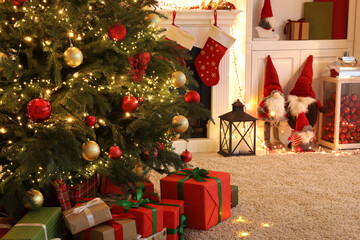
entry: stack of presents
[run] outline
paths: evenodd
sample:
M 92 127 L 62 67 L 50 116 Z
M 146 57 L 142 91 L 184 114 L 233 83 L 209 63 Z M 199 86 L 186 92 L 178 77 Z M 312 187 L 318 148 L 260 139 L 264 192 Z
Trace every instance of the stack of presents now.
M 173 172 L 160 180 L 161 190 L 161 201 L 155 192 L 153 183 L 148 180 L 136 184 L 131 190 L 133 198 L 124 200 L 123 190 L 111 183 L 110 179 L 102 178 L 101 183 L 94 177 L 78 185 L 70 187 L 59 181 L 53 183 L 61 207 L 43 207 L 37 211 L 30 211 L 4 235 L 2 239 L 21 239 L 44 240 L 64 239 L 87 240 L 133 240 L 137 239 L 170 240 L 184 239 L 184 227 L 206 230 L 220 223 L 231 216 L 231 207 L 235 207 L 238 202 L 238 187 L 230 185 L 230 174 L 222 172 L 208 171 L 203 169 L 195 168 Z

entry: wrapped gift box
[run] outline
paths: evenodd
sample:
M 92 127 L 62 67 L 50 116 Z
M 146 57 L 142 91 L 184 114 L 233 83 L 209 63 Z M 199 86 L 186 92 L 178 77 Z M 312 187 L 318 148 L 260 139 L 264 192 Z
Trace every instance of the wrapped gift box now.
M 157 233 L 145 238 L 141 238 L 138 240 L 166 240 L 167 238 L 166 228 L 165 227 L 162 231 Z
M 135 240 L 137 237 L 136 223 L 131 214 L 124 214 L 124 216 L 119 215 L 114 217 L 123 219 L 114 219 L 107 222 L 86 230 L 74 235 L 74 240 Z
M 121 214 L 125 212 L 129 212 L 135 217 L 137 228 L 137 232 L 144 237 L 147 237 L 163 230 L 163 207 L 157 205 L 151 204 L 147 201 L 142 200 L 138 201 L 134 200 L 128 201 L 120 201 L 112 207 L 113 214 Z M 121 206 L 118 205 L 126 205 L 130 207 Z
M 68 192 L 67 185 L 60 180 L 56 180 L 52 182 L 52 184 L 56 192 L 58 201 L 60 205 L 62 210 L 64 211 L 71 208 L 72 207 L 71 205 L 70 198 Z
M 301 21 L 302 20 L 295 21 L 287 20 L 289 21 L 286 25 L 286 34 L 287 40 L 308 40 L 309 38 L 309 24 L 310 23 Z
M 0 238 L 4 236 L 12 227 L 16 222 L 15 223 L 15 218 L 9 217 L 7 214 L 0 212 L 0 216 L 3 215 L 3 217 L 0 217 Z
M 75 204 L 76 199 L 81 198 L 93 198 L 97 197 L 97 190 L 98 192 L 97 185 L 97 179 L 95 175 L 90 178 L 83 181 L 82 183 L 73 185 L 72 186 L 68 185 L 67 187 L 70 200 L 73 205 Z
M 124 190 L 127 190 L 125 189 L 120 188 L 122 187 L 116 185 L 113 183 L 112 183 L 110 179 L 106 177 L 102 177 L 101 180 L 100 192 L 101 196 L 106 196 L 110 194 L 124 194 Z M 142 189 L 144 193 L 154 193 L 154 187 L 153 183 L 149 180 L 145 180 L 147 181 L 135 183 L 135 187 L 137 188 L 141 188 Z
M 231 208 L 236 207 L 238 204 L 238 186 L 234 185 L 231 185 L 230 191 L 231 193 Z
M 31 211 L 26 214 L 2 239 L 9 240 L 21 239 L 34 240 L 40 240 L 58 238 L 62 236 L 61 207 L 43 207 L 38 211 Z
M 94 226 L 112 219 L 112 216 L 110 212 L 110 208 L 99 198 L 94 199 L 85 203 L 77 205 L 76 207 L 67 210 L 63 212 L 65 219 L 66 224 L 71 233 L 74 234 L 78 233 L 84 230 Z
M 230 174 L 222 172 L 208 171 L 196 168 L 195 170 L 185 169 L 171 174 L 160 180 L 161 190 L 161 195 L 163 199 L 177 199 L 184 200 L 185 208 L 185 214 L 187 218 L 188 227 L 205 230 L 230 217 L 231 213 L 230 209 L 231 205 L 230 198 Z
M 176 240 L 180 239 L 183 234 L 183 228 L 185 224 L 186 217 L 182 214 L 184 214 L 184 201 L 182 200 L 164 199 L 158 204 L 162 206 L 163 206 L 164 210 L 164 219 L 163 217 L 164 226 L 167 230 L 167 240 Z

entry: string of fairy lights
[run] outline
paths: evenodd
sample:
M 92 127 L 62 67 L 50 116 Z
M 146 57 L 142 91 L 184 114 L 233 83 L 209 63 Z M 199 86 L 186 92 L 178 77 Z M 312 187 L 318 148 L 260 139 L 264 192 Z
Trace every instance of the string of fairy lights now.
M 88 73 L 76 72 L 66 81 L 62 81 L 60 85 L 55 84 L 51 79 L 45 79 L 37 78 L 24 81 L 20 75 L 13 79 L 13 83 L 22 83 L 13 87 L 13 94 L 17 96 L 17 101 L 25 104 L 27 97 L 23 92 L 24 88 L 31 88 L 38 91 L 41 97 L 51 98 L 51 95 L 65 87 L 72 89 L 75 84 L 84 86 L 78 89 L 83 92 L 87 88 L 91 88 L 101 92 L 108 92 L 122 87 L 117 83 L 117 79 L 124 81 L 128 79 L 127 75 L 118 76 L 114 74 L 106 79 L 109 85 L 102 85 L 98 84 L 93 72 Z M 40 19 L 37 15 L 39 11 L 44 12 L 51 12 L 50 16 L 60 24 L 65 27 L 70 46 L 79 44 L 87 37 L 95 37 L 100 39 L 104 42 L 109 40 L 107 30 L 99 28 L 96 32 L 89 21 L 85 21 L 86 28 L 89 32 L 76 32 L 69 20 L 68 11 L 66 8 L 61 8 L 54 11 L 47 5 L 47 0 L 44 0 L 37 5 L 33 5 L 28 8 L 13 6 L 14 12 L 20 12 L 25 14 L 23 18 L 17 21 L 14 17 L 9 21 L 3 22 L 6 26 L 11 24 L 15 29 L 23 27 L 29 21 L 39 23 Z M 130 81 L 130 86 L 124 95 L 135 95 L 139 92 L 148 93 L 147 100 L 149 101 L 155 98 L 161 103 L 171 94 L 171 79 L 167 79 L 161 87 L 157 86 L 159 82 L 159 78 L 154 70 L 153 75 L 143 77 L 144 84 L 140 85 Z M 112 41 L 112 46 L 117 48 L 122 52 L 128 55 L 138 50 L 137 43 L 144 41 L 150 37 L 157 39 L 162 38 L 158 33 L 159 27 L 148 28 L 148 31 L 140 31 L 133 36 L 133 41 L 128 45 L 121 42 Z M 83 170 L 79 169 L 79 173 L 77 177 L 93 175 L 99 166 L 109 167 L 109 163 L 106 159 L 92 162 Z M 52 128 L 58 121 L 63 121 L 69 124 L 84 120 L 78 116 L 89 116 L 87 112 L 75 116 L 70 114 L 62 119 L 58 118 L 50 123 L 42 123 L 48 128 Z M 16 56 L 12 56 L 13 61 L 22 50 L 23 44 L 33 44 L 34 41 L 40 41 L 35 36 L 28 35 L 19 41 L 18 50 L 16 50 Z M 32 183 L 41 182 L 44 177 L 44 168 L 38 165 L 36 175 L 29 175 L 32 180 Z M 44 51 L 56 52 L 52 48 L 54 44 L 53 39 L 47 38 L 40 40 Z M 61 179 L 69 179 L 71 184 L 74 177 L 69 173 L 56 171 L 52 174 L 48 174 L 48 177 L 55 175 Z M 138 162 L 138 157 L 125 153 L 119 159 L 126 159 L 129 161 Z M 98 117 L 98 125 L 107 126 L 107 121 L 106 117 Z M 16 120 L 9 117 L 11 121 L 20 126 L 24 125 L 23 124 L 19 115 Z M 37 123 L 30 122 L 27 127 L 36 133 Z M 19 176 L 20 172 L 14 173 L 9 168 L 5 171 L 11 175 Z M 0 127 L 0 134 L 6 134 L 8 130 L 4 127 Z M 125 116 L 130 117 L 132 113 L 126 112 Z M 7 144 L 13 144 L 13 140 L 8 140 Z M 20 71 L 23 67 L 20 63 L 18 67 Z M 89 5 L 88 10 L 92 11 L 93 7 Z M 4 183 L 5 179 L 1 178 L 0 182 Z M 93 35 L 89 36 L 88 35 L 91 30 Z M 163 141 L 170 141 L 166 137 Z M 139 142 L 134 144 L 139 147 Z M 104 149 L 100 151 L 107 153 Z M 12 161 L 9 166 L 13 166 Z M 171 98 L 170 102 L 175 101 Z M 2 28 L 0 28 L 0 33 L 2 32 Z M 0 89 L 1 92 L 5 89 Z M 62 39 L 57 41 L 64 41 Z M 97 83 L 93 85 L 90 83 Z

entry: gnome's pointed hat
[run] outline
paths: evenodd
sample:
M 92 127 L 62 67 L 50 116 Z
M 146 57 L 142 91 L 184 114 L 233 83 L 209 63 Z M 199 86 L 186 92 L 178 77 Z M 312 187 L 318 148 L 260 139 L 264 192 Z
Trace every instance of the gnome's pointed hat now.
M 264 19 L 269 17 L 273 17 L 273 16 L 270 0 L 265 0 L 264 3 L 261 13 L 261 19 Z
M 317 105 L 319 109 L 323 107 L 322 106 L 319 101 L 316 97 L 315 93 L 312 88 L 313 70 L 312 66 L 313 62 L 313 57 L 314 56 L 310 55 L 307 60 L 303 69 L 301 75 L 297 80 L 293 89 L 290 91 L 290 95 L 294 95 L 300 97 L 309 97 L 314 98 Z
M 304 112 L 303 112 L 298 115 L 296 123 L 296 127 L 295 131 L 297 131 L 301 132 L 305 126 L 309 126 L 310 125 L 306 116 Z
M 271 58 L 270 55 L 267 58 L 266 69 L 265 73 L 264 92 L 264 98 L 268 97 L 271 93 L 272 91 L 277 90 L 282 93 L 283 91 L 279 81 L 279 78 L 276 70 L 274 66 Z

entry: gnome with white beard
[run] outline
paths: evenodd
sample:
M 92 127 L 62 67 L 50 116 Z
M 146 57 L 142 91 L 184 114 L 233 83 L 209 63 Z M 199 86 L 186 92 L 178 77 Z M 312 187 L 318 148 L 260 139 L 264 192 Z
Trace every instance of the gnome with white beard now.
M 279 125 L 280 121 L 286 120 L 285 115 L 286 115 L 285 106 L 285 98 L 279 80 L 278 75 L 272 61 L 270 56 L 268 56 L 266 65 L 265 76 L 264 88 L 263 99 L 259 105 L 258 110 L 258 117 L 265 121 L 264 128 L 264 136 L 266 148 L 270 150 L 275 148 L 280 149 L 286 146 L 280 141 L 279 134 Z M 273 137 L 274 143 L 271 142 L 271 125 L 273 125 Z
M 292 140 L 292 151 L 297 152 L 313 152 L 314 150 L 314 143 L 315 135 L 314 131 L 312 127 L 309 123 L 305 113 L 300 113 L 297 118 L 295 130 L 292 130 L 292 133 L 288 140 Z
M 279 35 L 275 33 L 274 34 L 276 23 L 276 22 L 273 15 L 270 0 L 265 0 L 264 3 L 261 13 L 261 17 L 260 21 L 258 25 L 255 29 L 256 29 L 260 38 L 271 39 L 277 40 L 279 39 Z
M 314 56 L 310 55 L 307 60 L 303 69 L 301 75 L 297 80 L 293 89 L 290 93 L 287 98 L 287 113 L 288 123 L 291 128 L 295 130 L 296 126 L 297 118 L 300 113 L 305 113 L 306 116 L 311 126 L 315 125 L 317 120 L 318 112 L 323 112 L 324 109 L 319 101 L 316 97 L 316 95 L 312 88 L 313 70 L 312 66 L 313 62 L 313 57 Z

